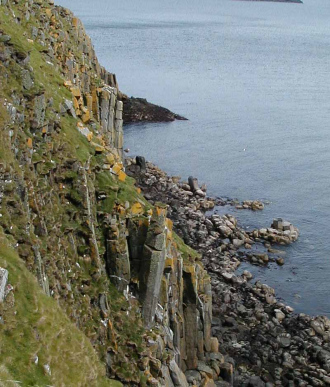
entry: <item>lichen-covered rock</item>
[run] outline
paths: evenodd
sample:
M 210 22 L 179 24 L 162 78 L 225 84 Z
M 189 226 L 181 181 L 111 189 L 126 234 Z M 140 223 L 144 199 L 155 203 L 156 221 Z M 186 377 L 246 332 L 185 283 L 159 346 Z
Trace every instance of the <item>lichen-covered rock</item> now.
M 31 112 L 31 128 L 36 129 L 38 129 L 42 127 L 45 121 L 46 105 L 46 100 L 45 95 L 43 92 L 41 95 L 37 95 L 33 100 L 32 104 L 33 106 Z
M 6 269 L 2 268 L 0 268 L 0 302 L 3 302 L 5 297 L 7 282 L 8 284 L 8 272 Z

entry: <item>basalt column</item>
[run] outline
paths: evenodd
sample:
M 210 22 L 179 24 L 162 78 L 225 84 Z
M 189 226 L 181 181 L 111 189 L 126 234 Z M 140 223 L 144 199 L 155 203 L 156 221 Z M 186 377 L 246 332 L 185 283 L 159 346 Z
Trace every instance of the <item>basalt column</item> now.
M 124 291 L 127 287 L 129 283 L 130 279 L 130 265 L 128 248 L 127 239 L 127 231 L 125 221 L 125 219 L 118 219 L 114 218 L 111 223 L 109 231 L 109 236 L 107 242 L 106 262 L 107 270 L 111 280 L 116 286 L 119 291 Z
M 156 204 L 150 223 L 145 244 L 143 250 L 139 277 L 140 293 L 140 298 L 142 305 L 142 311 L 144 322 L 146 327 L 150 327 L 153 325 L 156 309 L 158 303 L 161 284 L 165 264 L 166 252 L 166 236 L 167 232 L 166 227 L 166 217 L 167 211 L 166 207 L 160 204 Z

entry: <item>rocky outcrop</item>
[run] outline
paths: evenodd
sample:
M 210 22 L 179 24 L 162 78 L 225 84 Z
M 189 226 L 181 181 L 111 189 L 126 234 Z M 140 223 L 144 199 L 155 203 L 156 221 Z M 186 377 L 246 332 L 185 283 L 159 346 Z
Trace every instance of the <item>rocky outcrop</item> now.
M 2 268 L 0 268 L 0 302 L 3 302 L 5 298 L 6 294 L 8 279 L 8 272 L 6 269 Z
M 131 123 L 144 122 L 168 122 L 176 120 L 188 120 L 180 115 L 174 113 L 167 109 L 157 105 L 155 105 L 142 98 L 138 98 L 123 96 L 124 109 L 123 118 L 125 124 Z
M 299 232 L 297 228 L 293 226 L 290 222 L 284 221 L 280 218 L 274 219 L 272 224 L 270 228 L 265 228 L 258 230 L 253 231 L 253 236 L 256 238 L 260 238 L 270 242 L 285 245 L 289 244 L 297 240 L 299 235 Z
M 148 229 L 144 245 L 141 259 L 139 281 L 139 295 L 142 305 L 142 314 L 146 327 L 152 327 L 154 322 L 157 304 L 158 304 L 162 277 L 164 270 L 166 255 L 166 241 L 167 237 L 166 222 L 166 208 L 156 205 L 155 212 L 154 210 Z
M 194 252 L 182 253 L 183 245 L 173 232 L 173 224 L 167 217 L 167 207 L 160 203 L 155 203 L 154 208 L 149 210 L 144 215 L 139 206 L 135 205 L 125 211 L 122 207 L 117 207 L 115 219 L 121 215 L 120 230 L 117 221 L 110 225 L 111 235 L 116 235 L 117 239 L 108 240 L 109 251 L 107 253 L 108 260 L 111 271 L 110 277 L 120 291 L 124 291 L 128 295 L 132 292 L 141 301 L 141 313 L 145 327 L 160 332 L 154 347 L 155 351 L 152 355 L 160 361 L 163 378 L 158 379 L 162 385 L 166 385 L 165 375 L 170 375 L 173 385 L 189 385 L 183 371 L 196 369 L 202 363 L 206 365 L 212 354 L 217 364 L 218 344 L 217 338 L 211 337 L 212 307 L 212 297 L 210 279 Z M 210 378 L 218 378 L 211 372 Z M 205 380 L 203 376 L 199 374 L 200 380 Z

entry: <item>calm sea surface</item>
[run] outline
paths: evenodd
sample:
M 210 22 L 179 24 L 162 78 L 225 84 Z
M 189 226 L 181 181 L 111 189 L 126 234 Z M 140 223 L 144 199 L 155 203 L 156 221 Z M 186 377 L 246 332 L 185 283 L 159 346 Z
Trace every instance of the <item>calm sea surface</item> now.
M 262 2 L 244 2 L 225 0 L 181 0 L 127 0 L 123 1 L 103 0 L 59 0 L 56 2 L 69 8 L 82 19 L 93 41 L 101 63 L 110 71 L 116 73 L 121 90 L 130 95 L 143 97 L 187 117 L 190 121 L 165 124 L 134 125 L 125 129 L 125 146 L 131 148 L 131 153 L 144 155 L 171 174 L 187 177 L 192 174 L 207 184 L 209 194 L 243 199 L 265 199 L 271 202 L 262 213 L 229 211 L 237 216 L 244 227 L 269 226 L 273 218 L 280 216 L 290 221 L 300 229 L 301 235 L 299 241 L 286 249 L 285 266 L 271 265 L 267 268 L 247 267 L 256 277 L 274 287 L 279 295 L 298 312 L 330 315 L 330 55 L 330 0 L 304 0 L 304 5 Z

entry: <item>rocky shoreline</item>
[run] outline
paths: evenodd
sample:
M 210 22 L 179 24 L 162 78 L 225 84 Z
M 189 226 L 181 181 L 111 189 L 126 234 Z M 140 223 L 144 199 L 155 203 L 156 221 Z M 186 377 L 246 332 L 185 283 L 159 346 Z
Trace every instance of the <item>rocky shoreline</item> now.
M 154 165 L 145 161 L 143 157 L 126 159 L 126 173 L 135 178 L 145 197 L 152 203 L 160 201 L 168 205 L 168 216 L 173 222 L 175 231 L 183 238 L 184 242 L 198 251 L 212 281 L 213 305 L 212 336 L 218 337 L 221 361 L 214 362 L 213 373 L 218 376 L 217 386 L 330 386 L 330 320 L 324 316 L 313 317 L 303 314 L 295 314 L 292 308 L 278 300 L 274 289 L 259 282 L 253 284 L 251 272 L 245 271 L 240 275 L 235 271 L 245 260 L 257 265 L 265 265 L 271 260 L 275 260 L 279 265 L 285 263 L 276 245 L 284 245 L 294 242 L 298 237 L 298 231 L 293 225 L 280 219 L 274 220 L 271 227 L 247 232 L 239 226 L 236 218 L 230 215 L 205 214 L 216 206 L 230 205 L 245 209 L 262 210 L 262 202 L 249 201 L 239 204 L 232 200 L 208 197 L 205 186 L 199 187 L 197 179 L 190 177 L 187 182 L 182 182 L 180 177 L 171 177 Z M 200 385 L 202 370 L 186 371 L 187 380 L 192 385 Z M 255 246 L 262 246 L 266 252 L 261 254 L 256 252 Z

